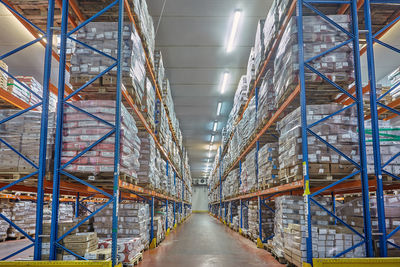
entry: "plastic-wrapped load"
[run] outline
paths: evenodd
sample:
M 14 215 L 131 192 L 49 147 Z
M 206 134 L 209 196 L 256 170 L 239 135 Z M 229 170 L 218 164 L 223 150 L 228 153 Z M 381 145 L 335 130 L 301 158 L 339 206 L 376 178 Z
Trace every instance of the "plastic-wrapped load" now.
M 258 167 L 259 169 L 258 176 L 259 186 L 261 182 L 262 183 L 269 184 L 274 184 L 278 183 L 278 179 L 279 163 L 278 159 L 279 155 L 279 146 L 277 141 L 273 143 L 268 143 L 263 146 L 259 149 L 258 160 Z
M 256 160 L 256 150 L 255 148 L 248 153 L 242 166 L 241 181 L 240 192 L 246 193 L 247 192 L 256 187 L 257 187 L 256 174 L 256 164 L 255 166 Z
M 38 166 L 39 164 L 39 145 L 41 121 L 41 112 L 33 111 L 29 111 L 6 122 L 0 125 L 0 134 L 1 138 L 27 158 Z M 38 170 L 25 160 L 17 155 L 14 151 L 1 142 L 0 147 L 1 151 L 0 156 L 0 171 L 5 172 L 17 172 L 29 174 Z M 48 116 L 48 131 L 46 157 L 46 169 L 49 170 L 52 159 L 52 153 L 54 145 L 55 123 L 55 118 L 54 113 L 50 112 Z M 20 111 L 17 110 L 11 110 L 5 109 L 0 111 L 0 120 L 6 119 Z
M 156 166 L 156 151 L 157 149 L 153 137 L 146 131 L 139 131 L 138 135 L 140 139 L 141 143 L 140 148 L 140 155 L 139 159 L 140 167 L 138 173 L 138 184 L 150 184 L 156 187 L 158 178 L 155 168 Z
M 274 64 L 274 77 L 273 81 L 276 93 L 276 101 L 278 104 L 282 103 L 298 84 L 299 67 L 298 56 L 297 28 L 296 17 L 292 17 L 282 37 L 276 52 Z M 347 40 L 348 36 L 331 24 L 319 16 L 303 16 L 304 30 L 304 59 L 307 60 Z M 308 64 L 336 83 L 347 85 L 351 84 L 354 80 L 353 61 L 351 44 L 348 44 L 312 61 Z M 327 16 L 345 29 L 349 30 L 350 26 L 350 17 L 347 15 L 332 15 Z M 323 78 L 306 68 L 305 77 L 306 82 L 319 83 L 323 82 Z M 322 89 L 319 93 L 323 96 L 327 97 L 327 91 Z M 333 91 L 332 99 L 339 92 Z
M 114 63 L 118 51 L 117 46 L 118 34 L 116 22 L 92 22 L 80 29 L 77 34 L 77 40 L 95 48 L 100 51 L 113 58 L 102 55 L 97 52 L 82 45 L 78 44 L 71 58 L 71 84 L 79 86 L 89 81 L 93 77 L 104 71 Z M 139 101 L 143 98 L 145 87 L 146 70 L 145 65 L 145 56 L 140 37 L 132 23 L 125 23 L 123 29 L 122 77 L 125 88 Z M 105 76 L 95 81 L 92 85 L 81 92 L 89 97 L 94 92 L 105 94 L 110 97 L 115 97 L 116 71 L 116 67 Z M 110 85 L 114 88 L 104 88 Z
M 8 75 L 4 72 L 1 69 L 6 70 L 4 71 L 8 72 L 8 67 L 6 63 L 4 61 L 0 60 L 0 84 L 0 88 L 6 90 L 7 88 L 8 79 Z
M 7 218 L 11 219 L 12 214 L 11 211 L 11 203 L 6 199 L 1 199 L 0 202 L 0 210 L 1 214 Z M 6 221 L 2 219 L 0 221 L 0 238 L 1 240 L 5 240 L 7 237 L 7 231 L 10 226 L 10 224 Z
M 154 68 L 157 81 L 159 86 L 162 86 L 165 76 L 165 70 L 163 61 L 162 54 L 160 50 L 155 50 L 154 55 Z
M 29 201 L 20 201 L 18 202 L 9 202 L 10 206 L 11 216 L 9 219 L 28 234 L 33 236 L 35 233 L 36 208 L 36 203 Z M 20 232 L 10 225 L 8 229 L 7 235 L 8 237 L 17 238 L 23 236 Z
M 133 0 L 132 2 L 133 6 L 133 10 L 136 15 L 138 16 L 138 20 L 140 25 L 141 32 L 144 38 L 144 42 L 146 43 L 149 55 L 151 62 L 154 62 L 154 58 L 155 40 L 155 32 L 154 27 L 153 20 L 149 13 L 148 9 L 147 2 L 146 0 Z
M 287 183 L 287 178 L 303 179 L 301 128 L 301 119 L 300 108 L 298 108 L 278 122 L 277 128 L 280 133 L 279 142 L 279 178 L 282 183 Z M 357 163 L 359 161 L 357 123 L 356 109 L 350 108 L 313 127 L 312 130 L 321 137 Z M 352 173 L 355 167 L 343 156 L 330 149 L 322 142 L 313 136 L 308 135 L 308 145 L 309 175 L 313 178 L 322 178 L 325 180 L 331 180 L 334 178 L 344 177 Z M 327 104 L 323 105 L 307 105 L 307 123 L 311 124 L 339 110 L 343 107 L 338 104 Z
M 226 197 L 232 196 L 238 194 L 239 192 L 239 171 L 237 168 L 229 172 L 229 173 L 225 180 L 224 182 L 223 180 L 223 196 Z
M 102 122 L 91 117 L 71 107 L 66 106 L 64 113 L 63 152 L 61 162 L 65 164 L 87 147 L 111 131 L 111 127 Z M 101 142 L 65 168 L 66 171 L 85 176 L 92 175 L 91 179 L 95 180 L 101 177 L 103 173 L 109 174 L 114 172 L 114 160 L 115 138 L 109 137 Z M 139 168 L 139 160 L 140 140 L 137 135 L 138 132 L 135 121 L 132 116 L 122 104 L 121 111 L 120 165 L 120 172 L 136 179 Z M 115 101 L 109 100 L 89 100 L 87 101 L 76 101 L 70 103 L 112 124 L 115 124 Z M 106 177 L 111 179 L 112 175 Z
M 400 121 L 398 117 L 386 121 L 384 120 L 378 120 L 379 127 L 380 141 L 379 143 L 380 147 L 380 153 L 382 165 L 390 161 L 383 169 L 388 172 L 396 176 L 400 175 L 400 158 L 396 157 L 395 159 L 391 160 L 392 157 L 397 154 L 400 150 L 400 141 L 398 137 L 400 133 Z M 375 167 L 374 161 L 373 144 L 371 124 L 371 120 L 367 120 L 369 121 L 365 121 L 366 141 L 367 166 L 367 170 L 369 175 L 374 175 L 375 173 L 374 167 Z M 384 177 L 388 174 L 383 173 Z
M 249 232 L 250 236 L 255 240 L 259 237 L 259 210 L 258 201 L 249 200 L 249 206 L 248 204 Z M 262 238 L 263 240 L 270 237 L 274 234 L 274 213 L 269 209 L 261 204 L 262 214 L 261 218 L 262 222 Z M 269 207 L 273 208 L 275 207 L 268 202 Z
M 150 220 L 149 205 L 146 203 L 135 202 L 129 201 L 125 201 L 120 204 L 119 208 L 118 223 L 118 238 L 139 238 L 142 245 L 145 246 L 148 244 L 150 236 L 149 226 Z M 108 205 L 95 216 L 93 226 L 99 237 L 107 238 L 111 237 L 112 233 L 112 205 Z
M 262 63 L 265 57 L 264 38 L 265 38 L 263 28 L 264 30 L 265 19 L 263 19 L 258 21 L 255 39 L 254 50 L 255 58 L 254 63 L 255 65 L 256 75 L 259 73 L 262 65 L 261 63 Z
M 265 53 L 267 56 L 275 40 L 276 35 L 279 29 L 279 14 L 277 11 L 277 5 L 279 1 L 273 1 L 273 2 L 270 8 L 267 16 L 265 20 L 263 31 L 264 37 L 264 45 Z
M 118 237 L 117 242 L 117 248 L 118 252 L 117 259 L 118 257 L 118 262 L 127 263 L 125 264 L 131 263 L 134 258 L 142 251 L 143 251 L 144 247 L 140 239 L 141 238 L 134 238 L 128 237 L 124 238 Z M 104 249 L 111 248 L 112 244 L 112 239 L 100 239 L 98 245 L 99 249 Z
M 144 96 L 143 94 L 142 105 L 142 110 L 145 112 L 147 123 L 148 121 L 151 126 L 153 130 L 155 127 L 155 116 L 156 100 L 156 96 L 155 89 L 152 84 L 151 80 L 148 78 L 146 78 Z
M 273 85 L 273 71 L 270 69 L 268 69 L 263 79 L 260 87 L 258 93 L 258 108 L 257 115 L 256 128 L 259 129 L 265 125 L 266 123 L 272 116 L 275 112 L 277 108 L 275 104 L 275 91 Z

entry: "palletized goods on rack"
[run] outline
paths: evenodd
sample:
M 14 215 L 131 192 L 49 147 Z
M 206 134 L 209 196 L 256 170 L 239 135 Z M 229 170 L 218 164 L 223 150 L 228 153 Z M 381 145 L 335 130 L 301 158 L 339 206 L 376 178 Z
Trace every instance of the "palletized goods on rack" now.
M 143 251 L 144 247 L 140 239 L 141 238 L 123 237 L 118 237 L 117 242 L 118 262 L 125 263 L 131 263 L 132 260 L 142 251 Z M 112 240 L 110 239 L 100 239 L 98 245 L 99 249 L 110 249 L 112 245 Z
M 249 236 L 255 241 L 259 236 L 259 205 L 258 201 L 251 200 L 248 205 L 248 209 L 249 231 Z M 262 222 L 262 240 L 272 236 L 274 233 L 274 213 L 269 209 L 261 204 L 262 214 L 261 218 Z M 270 207 L 273 209 L 273 206 Z
M 77 40 L 97 49 L 98 51 L 88 48 L 78 43 L 71 59 L 71 83 L 78 86 L 82 85 L 93 77 L 104 71 L 115 63 L 115 59 L 117 56 L 117 37 L 118 35 L 116 22 L 92 22 L 78 31 Z M 125 23 L 123 29 L 123 44 L 122 63 L 123 61 L 122 73 L 124 81 L 124 85 L 128 91 L 138 102 L 144 97 L 146 72 L 145 65 L 145 56 L 140 37 L 131 23 Z M 110 85 L 116 84 L 116 77 L 114 77 L 117 67 L 112 69 L 111 74 L 95 81 L 91 87 L 85 89 L 82 93 L 87 94 L 92 94 L 95 92 L 104 94 L 110 97 L 115 97 L 115 93 L 108 92 L 106 87 Z M 98 53 L 100 51 L 105 54 Z
M 302 154 L 300 108 L 298 108 L 285 117 L 278 123 L 277 128 L 280 133 L 279 142 L 279 178 L 283 183 L 287 183 L 287 179 L 292 179 L 297 180 L 303 178 Z M 337 115 L 330 118 L 322 124 L 315 126 L 312 130 L 336 148 L 341 150 L 344 154 L 355 162 L 359 162 L 357 121 L 354 108 L 348 108 Z M 310 135 L 308 138 L 309 150 L 309 175 L 315 179 L 320 178 L 326 180 L 330 180 L 348 175 L 353 172 L 354 166 L 346 158 L 330 149 L 322 142 L 315 137 Z M 339 110 L 343 106 L 336 104 L 328 104 L 324 105 L 307 105 L 307 123 L 311 124 Z
M 41 118 L 41 112 L 31 111 L 5 122 L 0 125 L 0 134 L 2 139 L 27 158 L 38 167 L 39 161 L 39 147 Z M 11 148 L 2 142 L 0 146 L 2 152 L 0 154 L 0 172 L 17 172 L 29 174 L 38 170 L 34 166 L 24 159 L 16 154 Z M 49 169 L 52 159 L 52 154 L 54 141 L 55 125 L 55 118 L 54 113 L 50 112 L 48 116 L 48 132 L 46 156 L 46 168 Z M 0 120 L 3 120 L 17 113 L 19 110 L 11 110 L 5 109 L 0 111 Z
M 118 223 L 118 238 L 139 238 L 143 246 L 145 246 L 149 243 L 150 235 L 149 225 L 150 221 L 149 205 L 144 203 L 128 201 L 125 201 L 120 204 L 119 210 Z M 111 237 L 112 231 L 112 206 L 109 205 L 97 214 L 95 217 L 93 225 L 95 231 L 101 239 L 102 238 Z
M 7 89 L 8 75 L 4 72 L 1 69 L 2 69 L 7 72 L 8 72 L 8 66 L 4 61 L 0 60 L 0 87 L 1 89 L 5 90 Z
M 252 189 L 257 187 L 256 174 L 256 149 L 253 149 L 246 157 L 246 158 L 242 166 L 241 179 L 240 192 L 243 193 L 249 192 Z
M 93 118 L 78 110 L 68 105 L 65 109 L 65 121 L 63 135 L 63 147 L 62 164 L 68 163 L 84 149 L 111 131 L 111 126 Z M 109 173 L 114 173 L 114 160 L 115 138 L 109 137 L 76 160 L 72 161 L 65 169 L 66 171 L 95 176 L 90 178 L 94 180 L 101 179 L 100 174 Z M 139 160 L 140 140 L 137 135 L 138 132 L 135 121 L 124 106 L 122 104 L 121 113 L 121 117 L 120 160 L 120 172 L 136 179 L 139 168 Z M 71 105 L 84 110 L 111 124 L 115 124 L 115 101 L 109 100 L 89 100 L 85 101 L 72 101 Z M 107 180 L 112 181 L 110 175 Z
M 261 147 L 258 153 L 258 180 L 259 186 L 263 184 L 278 184 L 279 161 L 278 163 L 279 150 L 279 146 L 277 141 L 273 143 L 268 143 Z
M 295 17 L 292 17 L 284 32 L 276 52 L 274 64 L 274 75 L 273 82 L 276 94 L 276 103 L 281 104 L 294 89 L 298 84 L 299 67 L 298 56 L 297 26 Z M 304 48 L 304 56 L 305 60 L 310 59 L 346 40 L 347 35 L 319 16 L 303 16 Z M 334 82 L 347 85 L 351 84 L 354 80 L 352 49 L 350 43 L 321 57 L 316 58 L 309 63 L 311 67 L 316 69 Z M 328 17 L 345 29 L 349 30 L 350 26 L 350 17 L 347 15 L 330 15 Z M 323 81 L 321 77 L 307 68 L 306 67 L 305 80 L 310 87 L 310 83 L 320 83 Z M 324 90 L 317 90 L 312 96 L 330 100 L 338 94 L 337 90 L 330 91 Z
M 138 173 L 138 184 L 151 184 L 155 188 L 159 188 L 160 183 L 158 173 L 156 168 L 157 152 L 156 146 L 153 137 L 146 131 L 139 131 L 138 135 L 141 143 L 140 148 L 140 155 L 139 159 L 140 167 Z

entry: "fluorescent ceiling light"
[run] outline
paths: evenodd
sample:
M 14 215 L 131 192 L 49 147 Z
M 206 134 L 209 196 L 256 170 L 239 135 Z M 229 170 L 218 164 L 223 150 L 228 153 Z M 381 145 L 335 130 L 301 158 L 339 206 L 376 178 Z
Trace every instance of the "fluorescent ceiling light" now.
M 216 121 L 215 120 L 213 127 L 213 131 L 215 132 L 216 131 L 218 126 L 218 122 Z
M 229 72 L 224 72 L 222 79 L 220 90 L 221 95 L 222 94 L 224 93 L 228 83 L 229 76 Z
M 217 111 L 217 115 L 218 117 L 221 113 L 222 106 L 222 102 L 218 102 Z
M 211 141 L 209 142 L 213 143 L 214 141 L 215 136 L 213 134 L 211 137 Z
M 233 21 L 230 34 L 228 40 L 226 50 L 227 54 L 228 53 L 232 51 L 234 47 L 234 43 L 235 41 L 238 29 L 241 16 L 241 10 L 235 10 L 233 17 Z

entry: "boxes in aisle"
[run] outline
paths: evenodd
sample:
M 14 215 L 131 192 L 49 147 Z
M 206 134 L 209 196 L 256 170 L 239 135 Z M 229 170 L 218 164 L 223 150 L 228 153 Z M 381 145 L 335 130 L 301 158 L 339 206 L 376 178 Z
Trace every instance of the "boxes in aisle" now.
M 118 262 L 125 263 L 130 263 L 135 257 L 138 254 L 144 249 L 143 245 L 141 242 L 140 238 L 136 238 L 118 237 L 117 242 Z M 98 245 L 99 249 L 110 249 L 112 244 L 112 239 L 101 239 Z

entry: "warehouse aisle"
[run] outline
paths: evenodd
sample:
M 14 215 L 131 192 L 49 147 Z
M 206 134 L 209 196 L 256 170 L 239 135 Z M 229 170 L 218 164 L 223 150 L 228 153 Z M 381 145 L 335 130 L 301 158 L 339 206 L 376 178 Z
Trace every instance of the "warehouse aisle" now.
M 272 267 L 283 266 L 276 261 L 267 251 L 261 249 L 257 249 L 254 243 L 226 227 L 218 221 L 205 213 L 200 214 L 193 214 L 190 219 L 176 230 L 172 232 L 170 236 L 165 239 L 157 249 L 145 252 L 143 262 L 138 266 L 143 267 L 166 267 L 170 266 L 179 267 L 199 267 L 218 266 L 216 267 L 249 266 L 267 266 Z

